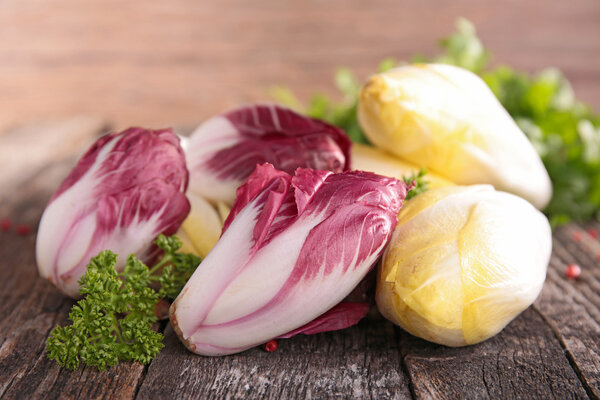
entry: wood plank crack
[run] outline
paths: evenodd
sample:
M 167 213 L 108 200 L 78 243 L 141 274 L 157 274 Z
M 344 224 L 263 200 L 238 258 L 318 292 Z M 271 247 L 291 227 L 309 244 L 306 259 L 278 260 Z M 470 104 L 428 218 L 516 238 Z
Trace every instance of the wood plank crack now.
M 554 332 L 555 336 L 561 345 L 569 362 L 569 363 L 579 379 L 587 394 L 590 399 L 596 399 L 599 397 L 594 393 L 594 389 L 590 386 L 578 365 L 573 355 L 565 343 L 563 338 L 558 330 L 547 318 L 541 310 L 539 310 L 535 305 L 531 308 L 537 312 L 540 316 L 552 330 Z

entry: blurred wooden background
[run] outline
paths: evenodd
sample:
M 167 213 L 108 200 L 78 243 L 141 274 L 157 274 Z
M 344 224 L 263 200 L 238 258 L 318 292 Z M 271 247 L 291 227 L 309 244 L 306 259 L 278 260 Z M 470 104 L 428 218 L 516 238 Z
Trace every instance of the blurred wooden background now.
M 119 129 L 133 124 L 157 127 L 176 125 L 195 125 L 207 117 L 244 102 L 269 99 L 267 88 L 279 84 L 288 85 L 305 100 L 315 90 L 333 93 L 332 75 L 338 66 L 348 66 L 365 78 L 385 56 L 408 60 L 415 53 L 433 54 L 437 53 L 437 40 L 453 31 L 456 18 L 462 15 L 474 22 L 485 45 L 494 53 L 494 63 L 504 63 L 532 72 L 551 65 L 561 68 L 572 82 L 578 96 L 600 110 L 600 0 L 572 0 L 565 2 L 541 0 L 478 1 L 346 0 L 325 1 L 281 0 L 228 0 L 216 1 L 174 0 L 160 2 L 136 0 L 1 0 L 0 5 L 0 129 L 30 122 L 65 118 L 75 115 L 87 115 L 107 120 Z

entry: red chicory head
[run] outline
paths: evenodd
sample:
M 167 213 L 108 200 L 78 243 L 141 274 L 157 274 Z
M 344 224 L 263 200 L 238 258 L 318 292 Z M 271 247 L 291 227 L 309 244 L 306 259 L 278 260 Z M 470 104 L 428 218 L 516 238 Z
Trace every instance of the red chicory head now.
M 407 193 L 407 185 L 395 179 L 358 171 L 338 173 L 299 168 L 293 177 L 266 164 L 259 167 L 238 190 L 238 195 L 218 243 L 199 266 L 171 308 L 171 320 L 176 331 L 189 349 L 199 354 L 216 355 L 235 353 L 275 338 L 342 328 L 356 323 L 369 309 L 365 303 L 339 303 L 360 283 L 382 252 L 396 224 L 397 214 Z
M 37 262 L 40 274 L 50 280 L 63 292 L 73 297 L 77 297 L 79 290 L 78 280 L 83 274 L 90 259 L 106 248 L 120 254 L 118 267 L 123 267 L 128 254 L 135 254 L 143 259 L 148 256 L 154 239 L 161 233 L 173 235 L 188 213 L 190 206 L 184 194 L 188 183 L 188 176 L 184 155 L 177 136 L 170 129 L 158 130 L 148 130 L 141 128 L 131 128 L 119 133 L 114 133 L 101 137 L 83 156 L 52 197 L 41 218 L 36 244 Z
M 190 173 L 190 190 L 212 201 L 223 201 L 232 205 L 235 198 L 235 191 L 243 183 L 259 164 L 270 163 L 277 169 L 292 174 L 299 167 L 338 172 L 350 169 L 350 151 L 351 143 L 346 134 L 340 129 L 327 123 L 301 115 L 289 109 L 275 105 L 253 105 L 236 109 L 212 118 L 201 125 L 184 143 L 188 166 Z

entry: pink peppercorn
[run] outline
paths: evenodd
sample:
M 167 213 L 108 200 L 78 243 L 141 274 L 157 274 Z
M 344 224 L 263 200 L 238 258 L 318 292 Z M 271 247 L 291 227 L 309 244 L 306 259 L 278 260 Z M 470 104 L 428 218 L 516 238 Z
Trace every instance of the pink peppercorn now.
M 16 226 L 16 231 L 18 235 L 24 236 L 28 235 L 31 231 L 31 228 L 27 225 L 21 224 Z
M 263 345 L 264 350 L 268 352 L 273 352 L 277 350 L 278 345 L 276 340 L 271 340 Z
M 5 231 L 9 231 L 12 225 L 12 221 L 8 219 L 3 219 L 0 223 L 0 230 Z
M 565 272 L 565 276 L 568 278 L 573 279 L 577 279 L 581 274 L 581 269 L 579 265 L 575 264 L 569 264 L 566 269 Z

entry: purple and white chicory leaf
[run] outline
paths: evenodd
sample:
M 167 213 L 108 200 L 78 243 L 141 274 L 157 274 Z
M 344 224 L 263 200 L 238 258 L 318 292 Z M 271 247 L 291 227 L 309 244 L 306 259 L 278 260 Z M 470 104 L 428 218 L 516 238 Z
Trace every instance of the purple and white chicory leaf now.
M 288 337 L 297 333 L 312 333 L 345 327 L 356 323 L 369 310 L 366 303 L 341 303 L 365 277 L 385 247 L 396 224 L 397 215 L 407 192 L 407 185 L 395 179 L 358 171 L 337 173 L 299 168 L 293 177 L 266 164 L 257 167 L 245 184 L 238 189 L 238 195 L 218 243 L 200 265 L 172 306 L 170 312 L 173 327 L 188 348 L 194 352 L 206 355 L 221 355 L 239 352 L 277 337 Z
M 117 267 L 122 268 L 129 254 L 134 254 L 142 259 L 149 258 L 154 240 L 160 233 L 174 234 L 189 212 L 190 206 L 185 194 L 188 178 L 184 154 L 177 137 L 170 129 L 158 130 L 148 130 L 141 128 L 131 128 L 119 133 L 114 133 L 101 137 L 83 156 L 52 197 L 41 218 L 37 237 L 36 254 L 39 272 L 67 295 L 77 298 L 79 291 L 78 279 L 85 273 L 87 263 L 102 250 L 109 249 L 120 255 Z
M 358 323 L 368 313 L 370 306 L 370 302 L 353 302 L 343 301 L 315 319 L 303 326 L 280 336 L 277 338 L 289 338 L 298 334 L 305 334 L 307 335 L 336 330 L 344 329 Z
M 292 174 L 299 167 L 338 172 L 350 169 L 350 152 L 351 142 L 343 131 L 333 125 L 301 115 L 289 109 L 275 105 L 253 105 L 236 109 L 219 116 L 211 118 L 196 129 L 189 138 L 184 140 L 184 148 L 190 173 L 190 190 L 213 202 L 220 201 L 232 204 L 235 198 L 236 190 L 254 170 L 256 166 L 267 162 L 273 164 L 276 169 Z

